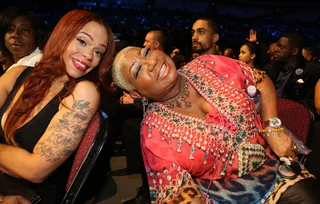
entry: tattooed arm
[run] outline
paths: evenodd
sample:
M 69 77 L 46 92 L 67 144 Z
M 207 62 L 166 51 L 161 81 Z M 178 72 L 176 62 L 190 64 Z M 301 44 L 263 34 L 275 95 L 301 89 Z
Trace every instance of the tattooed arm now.
M 90 82 L 82 81 L 77 84 L 73 93 L 73 94 L 65 98 L 62 102 L 65 106 L 60 104 L 59 110 L 52 119 L 46 130 L 36 145 L 32 154 L 20 148 L 6 145 L 0 145 L 0 171 L 13 175 L 18 176 L 35 183 L 39 183 L 43 181 L 71 155 L 77 147 L 87 127 L 89 122 L 99 107 L 100 100 L 100 96 L 94 84 Z

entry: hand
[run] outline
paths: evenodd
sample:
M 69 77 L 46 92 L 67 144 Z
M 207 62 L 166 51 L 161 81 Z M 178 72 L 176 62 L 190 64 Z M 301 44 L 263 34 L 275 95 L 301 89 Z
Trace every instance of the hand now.
M 191 204 L 201 204 L 201 198 L 197 197 L 196 197 L 192 200 Z
M 266 136 L 266 139 L 271 149 L 279 158 L 284 157 L 288 157 L 295 158 L 295 150 L 293 145 L 293 141 L 292 137 L 283 132 L 284 133 L 275 134 L 271 134 L 268 136 Z
M 3 201 L 2 203 L 5 204 L 32 204 L 32 203 L 23 197 L 21 196 L 4 196 Z
M 257 38 L 256 31 L 255 32 L 252 28 L 249 32 L 249 38 L 246 38 L 246 40 L 248 40 L 250 42 L 257 42 Z
M 133 104 L 134 103 L 134 99 L 130 96 L 131 95 L 125 92 L 123 92 L 124 95 L 120 97 L 120 104 Z

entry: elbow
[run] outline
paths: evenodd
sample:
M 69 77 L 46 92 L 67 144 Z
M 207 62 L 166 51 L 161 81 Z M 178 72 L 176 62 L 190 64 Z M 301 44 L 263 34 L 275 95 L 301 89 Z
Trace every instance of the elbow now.
M 43 182 L 51 175 L 48 173 L 40 172 L 37 170 L 30 170 L 28 174 L 27 175 L 26 174 L 24 179 L 25 179 L 32 183 L 38 184 Z
M 31 175 L 27 178 L 25 179 L 32 183 L 38 184 L 43 182 L 49 177 L 47 176 L 32 175 Z

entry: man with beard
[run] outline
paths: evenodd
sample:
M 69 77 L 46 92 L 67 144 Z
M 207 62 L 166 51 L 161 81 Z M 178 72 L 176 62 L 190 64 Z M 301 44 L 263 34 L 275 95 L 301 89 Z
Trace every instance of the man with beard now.
M 197 20 L 196 20 L 192 27 L 191 36 L 192 34 L 192 49 L 193 53 L 198 53 L 199 55 L 212 54 L 217 54 L 216 51 L 216 44 L 219 39 L 219 33 L 218 35 L 219 27 L 218 25 L 213 19 L 204 17 Z
M 310 62 L 306 62 L 302 55 L 303 43 L 303 36 L 298 33 L 288 33 L 290 34 L 285 34 L 280 37 L 275 48 L 275 52 L 273 58 L 275 62 L 271 64 L 267 65 L 265 70 L 274 83 L 278 97 L 291 99 L 299 102 L 303 104 L 307 107 L 317 116 L 314 105 L 314 89 L 316 83 L 320 77 L 320 66 Z

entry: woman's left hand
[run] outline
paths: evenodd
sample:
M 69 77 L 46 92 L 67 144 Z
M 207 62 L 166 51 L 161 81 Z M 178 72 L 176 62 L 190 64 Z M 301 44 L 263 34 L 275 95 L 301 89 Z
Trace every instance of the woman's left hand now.
M 273 152 L 280 158 L 283 157 L 291 157 L 293 160 L 295 157 L 295 151 L 292 137 L 287 134 L 283 132 L 284 133 L 274 134 L 270 134 L 269 136 L 265 136 L 268 143 Z

